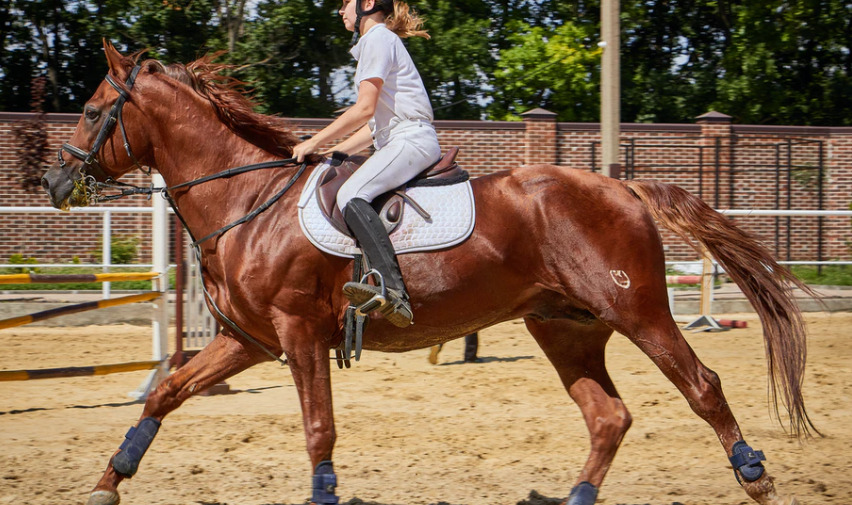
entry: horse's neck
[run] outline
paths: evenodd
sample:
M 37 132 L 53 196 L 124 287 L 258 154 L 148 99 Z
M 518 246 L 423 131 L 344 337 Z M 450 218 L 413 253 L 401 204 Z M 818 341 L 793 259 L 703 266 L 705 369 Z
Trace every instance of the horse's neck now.
M 162 146 L 157 149 L 158 158 L 156 167 L 165 180 L 167 186 L 171 187 L 221 172 L 227 169 L 273 160 L 277 158 L 235 134 L 217 120 L 210 122 L 198 121 L 196 116 L 195 124 L 180 125 L 172 123 L 162 135 Z M 171 192 L 176 204 L 192 235 L 197 239 L 206 235 L 245 215 L 268 185 L 270 174 L 260 171 L 247 173 L 228 178 L 219 178 L 187 188 L 177 189 Z
M 193 124 L 184 126 L 174 125 L 163 136 L 162 146 L 156 149 L 156 167 L 171 187 L 220 172 L 226 169 L 276 159 L 273 155 L 252 144 L 231 131 L 224 125 L 216 121 L 212 123 Z

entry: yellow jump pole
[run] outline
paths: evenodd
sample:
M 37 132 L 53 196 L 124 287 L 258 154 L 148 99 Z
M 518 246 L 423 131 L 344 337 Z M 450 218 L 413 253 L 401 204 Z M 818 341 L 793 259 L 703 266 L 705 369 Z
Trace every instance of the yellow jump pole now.
M 22 274 L 0 275 L 0 284 L 22 284 L 45 283 L 83 283 L 106 282 L 134 281 L 141 280 L 151 280 L 161 275 L 157 272 L 128 272 L 125 273 L 83 274 Z
M 126 296 L 105 300 L 86 302 L 78 304 L 46 310 L 23 316 L 0 320 L 0 329 L 11 328 L 64 315 L 99 309 L 127 304 L 154 300 L 160 297 L 163 293 L 156 291 L 133 295 Z
M 40 379 L 72 377 L 91 376 L 105 375 L 109 374 L 153 369 L 160 365 L 160 361 L 150 360 L 149 361 L 129 362 L 125 363 L 77 367 L 67 367 L 47 369 L 19 370 L 0 371 L 0 382 L 13 381 L 22 381 Z

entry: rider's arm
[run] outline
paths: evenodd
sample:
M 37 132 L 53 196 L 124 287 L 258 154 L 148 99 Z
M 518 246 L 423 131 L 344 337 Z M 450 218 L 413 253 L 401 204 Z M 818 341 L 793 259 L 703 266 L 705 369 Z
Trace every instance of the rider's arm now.
M 337 151 L 349 154 L 355 154 L 365 149 L 372 144 L 372 135 L 371 128 L 365 124 L 364 126 L 351 136 L 331 149 L 331 151 Z
M 383 82 L 380 78 L 371 78 L 360 81 L 358 96 L 356 103 L 330 124 L 310 139 L 295 146 L 293 150 L 293 156 L 299 162 L 303 161 L 305 156 L 315 153 L 319 147 L 358 129 L 359 131 L 352 137 L 359 137 L 360 142 L 363 127 L 374 114 Z

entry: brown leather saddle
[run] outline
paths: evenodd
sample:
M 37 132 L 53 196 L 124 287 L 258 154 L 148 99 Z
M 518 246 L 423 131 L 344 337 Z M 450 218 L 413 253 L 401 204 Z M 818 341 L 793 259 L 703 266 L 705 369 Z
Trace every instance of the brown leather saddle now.
M 460 183 L 469 180 L 469 174 L 459 167 L 455 160 L 459 147 L 453 147 L 435 163 L 403 186 L 390 191 L 376 198 L 372 203 L 390 235 L 401 223 L 406 202 L 426 219 L 430 219 L 429 214 L 404 193 L 409 187 L 440 186 Z M 342 213 L 335 200 L 339 189 L 358 168 L 367 160 L 367 156 L 351 156 L 344 158 L 336 154 L 327 160 L 330 166 L 323 175 L 316 188 L 316 198 L 323 215 L 335 229 L 350 237 L 350 232 L 344 221 Z

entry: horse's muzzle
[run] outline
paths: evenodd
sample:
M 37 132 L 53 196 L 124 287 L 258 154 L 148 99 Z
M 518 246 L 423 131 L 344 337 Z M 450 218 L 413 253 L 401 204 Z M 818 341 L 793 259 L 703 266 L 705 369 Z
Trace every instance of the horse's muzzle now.
M 68 202 L 75 188 L 74 179 L 74 175 L 78 179 L 81 177 L 78 171 L 70 168 L 72 167 L 61 167 L 55 164 L 45 173 L 41 180 L 41 185 L 49 196 L 51 204 L 56 208 L 66 210 L 72 205 Z

